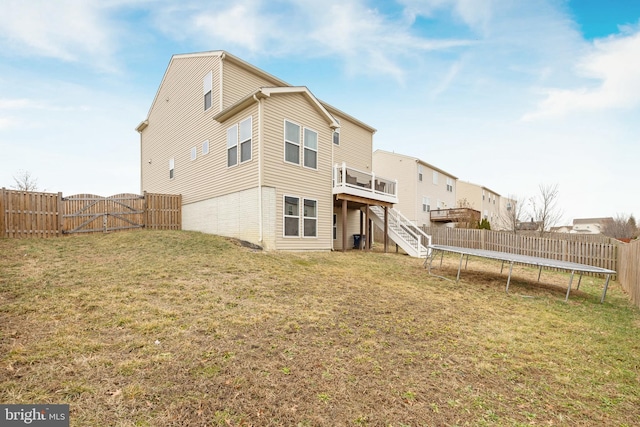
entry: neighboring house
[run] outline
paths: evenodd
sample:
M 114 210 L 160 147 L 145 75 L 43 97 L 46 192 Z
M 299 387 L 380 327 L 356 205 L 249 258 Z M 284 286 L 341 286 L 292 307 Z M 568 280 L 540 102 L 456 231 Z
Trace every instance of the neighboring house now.
M 459 206 L 466 204 L 471 208 L 481 212 L 481 219 L 485 219 L 489 221 L 492 229 L 496 230 L 503 229 L 502 224 L 503 223 L 501 209 L 500 195 L 484 186 L 479 185 L 463 181 L 458 181 L 457 190 L 457 201 Z
M 437 224 L 450 223 L 456 219 L 451 213 L 450 209 L 456 208 L 456 187 L 457 177 L 418 158 L 377 149 L 373 154 L 373 164 L 376 171 L 389 177 L 395 178 L 398 182 L 398 203 L 395 208 L 411 221 L 420 226 L 424 225 L 429 226 Z M 438 216 L 437 211 L 442 211 Z
M 582 218 L 573 220 L 573 226 L 570 232 L 578 234 L 601 234 L 607 222 L 613 222 L 613 217 L 605 217 L 603 218 Z
M 560 226 L 552 227 L 550 228 L 550 232 L 557 233 L 570 233 L 572 229 L 572 226 L 564 225 L 566 226 Z
M 353 236 L 369 224 L 369 206 L 382 206 L 386 217 L 388 208 L 397 202 L 396 182 L 373 174 L 372 145 L 374 128 L 318 99 L 305 86 L 293 86 L 224 51 L 174 55 L 170 61 L 147 117 L 136 129 L 140 133 L 141 155 L 141 191 L 183 195 L 182 228 L 243 239 L 268 249 L 287 250 L 320 250 L 345 249 L 353 245 Z

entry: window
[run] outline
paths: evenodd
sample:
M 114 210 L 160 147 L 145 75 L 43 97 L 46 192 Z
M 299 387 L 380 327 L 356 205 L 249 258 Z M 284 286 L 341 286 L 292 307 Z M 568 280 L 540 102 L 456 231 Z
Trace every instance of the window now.
M 237 164 L 238 134 L 238 125 L 235 125 L 227 130 L 227 140 L 228 168 Z
M 453 179 L 451 178 L 447 178 L 447 188 L 446 188 L 448 192 L 453 192 Z
M 304 199 L 304 219 L 303 217 L 304 225 L 304 237 L 317 237 L 317 200 Z
M 438 173 L 437 171 L 433 171 L 433 184 L 436 185 L 438 184 Z
M 190 158 L 192 161 L 196 159 L 197 155 L 197 148 L 192 146 L 190 154 Z
M 300 126 L 294 123 L 285 120 L 285 161 L 291 163 L 300 164 Z
M 304 166 L 315 169 L 317 169 L 317 161 L 318 135 L 315 131 L 305 128 L 304 131 Z
M 423 178 L 423 167 L 422 165 L 418 165 L 418 181 L 422 182 Z
M 202 154 L 205 155 L 209 153 L 209 140 L 205 140 L 202 144 Z
M 336 240 L 337 238 L 337 214 L 333 214 L 333 240 Z
M 169 159 L 169 178 L 172 179 L 174 178 L 174 167 L 175 165 L 174 158 L 170 158 L 172 159 Z
M 284 201 L 284 235 L 286 236 L 295 237 L 299 236 L 299 198 L 289 196 L 285 196 Z
M 340 145 L 340 128 L 335 128 L 332 136 L 333 142 L 336 145 Z M 336 117 L 335 120 L 339 125 L 340 123 L 340 122 Z
M 482 194 L 482 199 L 484 202 L 485 198 L 485 192 L 483 189 Z
M 248 118 L 242 121 L 239 126 L 240 140 L 240 162 L 244 162 L 250 160 L 252 155 L 251 151 L 252 149 L 252 117 L 248 117 Z
M 423 212 L 430 212 L 430 199 L 427 197 L 423 197 L 422 204 Z
M 512 206 L 510 202 L 507 202 L 506 207 L 507 211 L 510 211 L 512 208 Z
M 204 111 L 208 110 L 212 105 L 212 72 L 210 72 L 204 77 L 203 82 L 204 104 Z

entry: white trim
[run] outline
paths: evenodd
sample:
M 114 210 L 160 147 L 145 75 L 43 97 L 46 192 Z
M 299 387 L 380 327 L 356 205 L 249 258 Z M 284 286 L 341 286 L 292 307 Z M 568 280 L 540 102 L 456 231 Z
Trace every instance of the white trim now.
M 242 120 L 238 124 L 238 160 L 239 164 L 245 163 L 252 160 L 253 138 L 253 124 L 252 115 L 249 115 L 248 117 Z M 247 142 L 249 140 L 250 147 L 249 158 L 245 160 L 242 160 L 242 144 Z M 249 138 L 243 140 L 241 133 L 242 124 L 249 120 Z
M 283 238 L 301 238 L 301 231 L 300 227 L 301 223 L 301 203 L 302 198 L 298 196 L 283 194 L 282 205 L 283 209 L 282 214 L 283 214 L 282 221 L 282 227 L 283 225 L 282 234 Z M 298 235 L 286 235 L 286 218 L 292 218 L 295 217 L 298 219 Z M 286 197 L 290 198 L 294 198 L 298 200 L 298 206 L 297 215 L 287 214 L 285 209 L 286 207 Z
M 238 150 L 238 125 L 237 123 L 227 128 L 226 133 L 226 152 L 227 168 L 233 167 L 238 165 L 238 160 L 239 155 Z M 236 148 L 236 160 L 234 164 L 229 164 L 229 150 L 234 147 Z M 235 138 L 235 144 L 231 145 L 229 138 L 232 134 Z
M 300 166 L 301 162 L 302 154 L 301 156 L 302 137 L 301 130 L 303 126 L 291 120 L 285 118 L 283 121 L 283 158 L 284 162 L 288 164 Z M 298 134 L 298 143 L 296 144 L 292 141 L 287 141 L 286 124 L 288 122 L 299 127 Z M 297 163 L 287 160 L 286 156 L 287 152 L 286 147 L 287 147 L 287 143 L 298 146 L 298 161 Z
M 311 128 L 306 127 L 302 127 L 302 142 L 301 146 L 302 152 L 302 161 L 301 163 L 303 167 L 314 170 L 318 170 L 318 164 L 319 142 L 320 137 L 320 133 Z M 306 142 L 306 136 L 305 132 L 307 130 L 314 133 L 316 136 L 316 149 L 308 148 L 316 153 L 316 159 L 315 163 L 316 163 L 315 167 L 310 167 L 305 164 L 306 154 L 305 150 L 307 149 Z
M 318 239 L 318 224 L 319 218 L 318 214 L 319 210 L 319 203 L 317 199 L 306 198 L 302 198 L 302 202 L 301 206 L 302 210 L 301 214 L 302 230 L 302 238 L 308 239 L 313 238 Z M 315 220 L 315 236 L 305 236 L 305 219 L 311 219 Z M 305 208 L 304 201 L 313 201 L 315 204 L 315 217 L 306 217 L 304 214 L 304 206 Z

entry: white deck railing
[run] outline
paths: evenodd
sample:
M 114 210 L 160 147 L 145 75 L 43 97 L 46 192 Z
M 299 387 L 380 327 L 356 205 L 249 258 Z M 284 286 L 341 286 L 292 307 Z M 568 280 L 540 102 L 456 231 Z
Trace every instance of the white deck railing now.
M 333 181 L 334 183 L 333 194 L 345 193 L 393 203 L 397 203 L 397 180 L 388 179 L 377 176 L 372 172 L 367 172 L 349 167 L 343 161 L 342 165 L 336 164 L 334 168 Z

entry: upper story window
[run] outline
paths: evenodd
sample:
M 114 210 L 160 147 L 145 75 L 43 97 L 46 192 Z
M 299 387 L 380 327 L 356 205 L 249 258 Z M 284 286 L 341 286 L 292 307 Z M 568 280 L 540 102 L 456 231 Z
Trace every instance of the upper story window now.
M 285 119 L 284 140 L 284 157 L 286 162 L 295 164 L 314 169 L 317 169 L 318 151 L 318 133 L 311 129 L 304 127 Z M 302 164 L 301 161 L 301 148 L 302 150 Z
M 205 111 L 212 107 L 212 73 L 211 71 L 204 77 L 203 82 L 204 105 Z
M 482 199 L 484 202 L 485 198 L 485 192 L 483 189 L 482 194 Z
M 318 140 L 318 133 L 308 128 L 304 128 L 304 166 L 310 168 L 317 169 L 317 162 Z
M 300 133 L 301 127 L 295 123 L 285 120 L 285 131 L 284 135 L 285 155 L 285 161 L 291 163 L 300 164 Z
M 174 174 L 175 164 L 174 158 L 170 158 L 172 159 L 169 159 L 169 178 L 172 179 L 174 178 Z
M 422 165 L 418 165 L 418 181 L 420 181 L 420 183 L 423 179 L 423 167 Z
M 192 146 L 190 154 L 190 159 L 193 160 L 191 161 L 196 160 L 197 154 L 197 148 Z
M 238 125 L 236 124 L 227 130 L 227 163 L 228 167 L 232 166 L 237 165 L 238 158 L 237 154 L 238 146 Z
M 205 140 L 202 144 L 202 154 L 205 155 L 209 153 L 209 140 Z
M 433 171 L 433 184 L 436 185 L 438 184 L 438 175 L 439 175 L 437 171 Z
M 227 130 L 227 163 L 228 167 L 238 165 L 238 159 L 240 163 L 251 160 L 252 156 L 252 117 L 250 116 L 237 124 L 234 125 Z
M 240 163 L 251 160 L 252 154 L 252 118 L 251 116 L 241 122 L 239 126 L 240 144 Z
M 453 179 L 451 178 L 447 178 L 447 188 L 446 188 L 448 192 L 453 192 Z
M 340 128 L 336 128 L 333 132 L 332 138 L 335 145 L 340 145 Z M 340 122 L 336 117 L 335 121 L 339 124 L 340 124 Z

